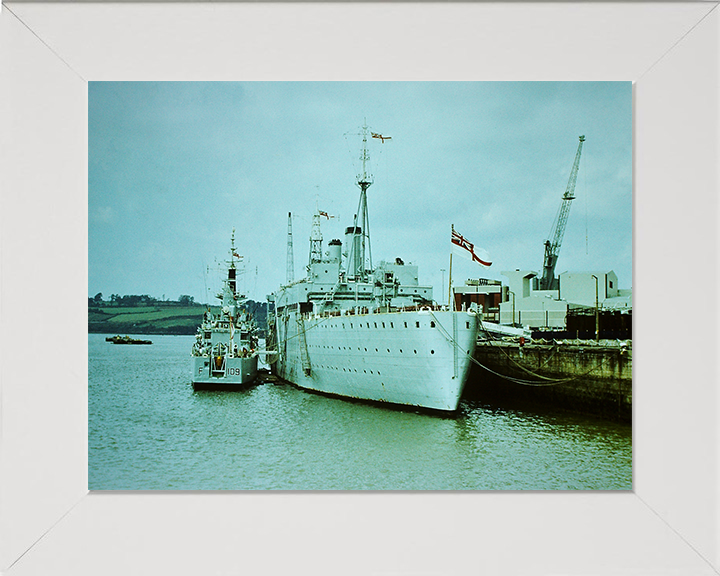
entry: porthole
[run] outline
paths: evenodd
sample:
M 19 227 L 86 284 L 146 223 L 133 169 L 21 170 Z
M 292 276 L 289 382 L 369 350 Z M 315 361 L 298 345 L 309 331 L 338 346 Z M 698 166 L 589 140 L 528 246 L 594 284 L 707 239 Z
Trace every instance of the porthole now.
M 430 322 L 430 327 L 433 328 L 435 327 L 435 322 L 433 321 Z
M 432 353 L 430 354 L 434 354 L 434 350 L 429 351 Z

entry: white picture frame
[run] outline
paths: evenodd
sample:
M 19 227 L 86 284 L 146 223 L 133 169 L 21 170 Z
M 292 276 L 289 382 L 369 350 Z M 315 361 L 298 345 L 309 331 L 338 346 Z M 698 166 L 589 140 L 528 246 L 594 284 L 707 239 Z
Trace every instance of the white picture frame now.
M 716 312 L 718 239 L 719 13 L 717 2 L 614 3 L 246 3 L 4 3 L 0 14 L 1 132 L 0 298 L 2 455 L 0 486 L 0 570 L 11 576 L 31 574 L 361 574 L 365 575 L 526 574 L 664 574 L 707 575 L 720 573 L 720 502 Z M 87 82 L 91 80 L 179 80 L 216 80 L 458 80 L 630 80 L 634 82 L 634 416 L 633 493 L 87 493 Z M 693 273 L 677 277 L 674 269 Z

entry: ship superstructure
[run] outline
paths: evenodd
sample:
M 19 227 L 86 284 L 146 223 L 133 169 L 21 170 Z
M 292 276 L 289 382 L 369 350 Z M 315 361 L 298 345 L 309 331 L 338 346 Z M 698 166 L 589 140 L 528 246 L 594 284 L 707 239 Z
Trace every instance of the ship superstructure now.
M 474 310 L 455 311 L 433 303 L 433 287 L 419 284 L 417 265 L 406 264 L 399 258 L 372 266 L 366 193 L 373 180 L 367 170 L 368 156 L 367 139 L 368 129 L 363 127 L 362 171 L 356 179 L 361 194 L 353 225 L 345 229 L 344 243 L 339 239 L 332 239 L 324 252 L 321 219 L 327 215 L 318 210 L 313 217 L 310 239 L 310 251 L 306 277 L 280 287 L 270 298 L 276 309 L 270 319 L 271 346 L 277 351 L 272 369 L 281 378 L 303 388 L 346 397 L 449 411 L 456 410 L 463 389 L 477 338 L 478 318 Z
M 214 388 L 237 388 L 254 382 L 258 372 L 258 349 L 257 328 L 254 321 L 244 306 L 246 298 L 239 293 L 237 285 L 238 265 L 242 258 L 236 251 L 233 232 L 231 247 L 227 263 L 227 276 L 224 280 L 222 290 L 216 295 L 220 302 L 220 310 L 214 313 L 208 308 L 196 333 L 196 341 L 191 350 L 192 370 L 192 382 L 195 389 Z

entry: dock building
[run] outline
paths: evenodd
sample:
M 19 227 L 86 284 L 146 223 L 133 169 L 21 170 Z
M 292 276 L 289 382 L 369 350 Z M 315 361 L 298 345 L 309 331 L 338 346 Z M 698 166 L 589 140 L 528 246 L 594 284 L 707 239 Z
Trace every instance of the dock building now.
M 468 309 L 472 304 L 476 304 L 480 312 L 482 312 L 482 320 L 486 322 L 491 322 L 500 323 L 500 307 L 502 302 L 507 299 L 508 287 L 502 285 L 501 281 L 481 278 L 479 279 L 469 279 L 465 281 L 465 285 L 453 287 L 453 292 L 456 310 Z
M 597 313 L 607 315 L 632 314 L 632 289 L 619 289 L 617 276 L 614 271 L 566 272 L 559 275 L 558 289 L 544 290 L 539 289 L 537 272 L 517 269 L 513 271 L 505 271 L 501 274 L 509 279 L 506 285 L 497 280 L 481 279 L 467 280 L 464 286 L 453 286 L 456 309 L 461 309 L 475 303 L 482 312 L 484 321 L 510 326 L 522 326 L 536 330 L 567 330 L 570 318 Z

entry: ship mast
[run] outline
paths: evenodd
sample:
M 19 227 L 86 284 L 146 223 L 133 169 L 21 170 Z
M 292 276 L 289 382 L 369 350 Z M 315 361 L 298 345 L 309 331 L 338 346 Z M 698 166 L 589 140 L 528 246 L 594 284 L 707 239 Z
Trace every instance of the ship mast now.
M 294 280 L 294 267 L 293 246 L 292 223 L 292 219 L 291 212 L 288 212 L 287 244 L 286 273 L 286 280 L 287 284 L 291 284 Z
M 368 135 L 368 127 L 366 123 L 362 126 L 362 152 L 360 157 L 362 164 L 362 171 L 357 177 L 357 184 L 361 191 L 358 208 L 354 218 L 353 231 L 353 236 L 360 234 L 359 248 L 354 241 L 349 248 L 348 263 L 355 262 L 355 270 L 348 270 L 348 276 L 353 277 L 360 281 L 367 281 L 367 270 L 372 270 L 372 263 L 369 230 L 369 220 L 367 206 L 367 190 L 373 182 L 372 175 L 368 173 L 369 166 Z M 352 255 L 353 251 L 359 249 L 359 255 Z
M 310 251 L 308 265 L 311 265 L 322 260 L 322 246 L 323 238 L 320 223 L 321 212 L 318 210 L 316 202 L 316 210 L 313 216 L 310 238 Z
M 229 343 L 229 349 L 228 353 L 230 357 L 234 357 L 234 338 L 236 311 L 236 303 L 238 299 L 237 284 L 237 269 L 235 265 L 235 259 L 241 260 L 235 248 L 235 229 L 233 228 L 231 239 L 230 259 L 228 269 L 227 289 L 224 292 L 222 300 L 223 310 L 227 313 L 229 320 L 229 328 L 230 332 Z M 226 301 L 226 296 L 229 296 L 229 301 Z
M 235 264 L 235 259 L 237 255 L 235 244 L 235 230 L 233 227 L 231 238 L 230 260 L 228 270 L 228 287 L 232 295 L 233 299 L 235 299 L 237 295 L 237 270 Z

